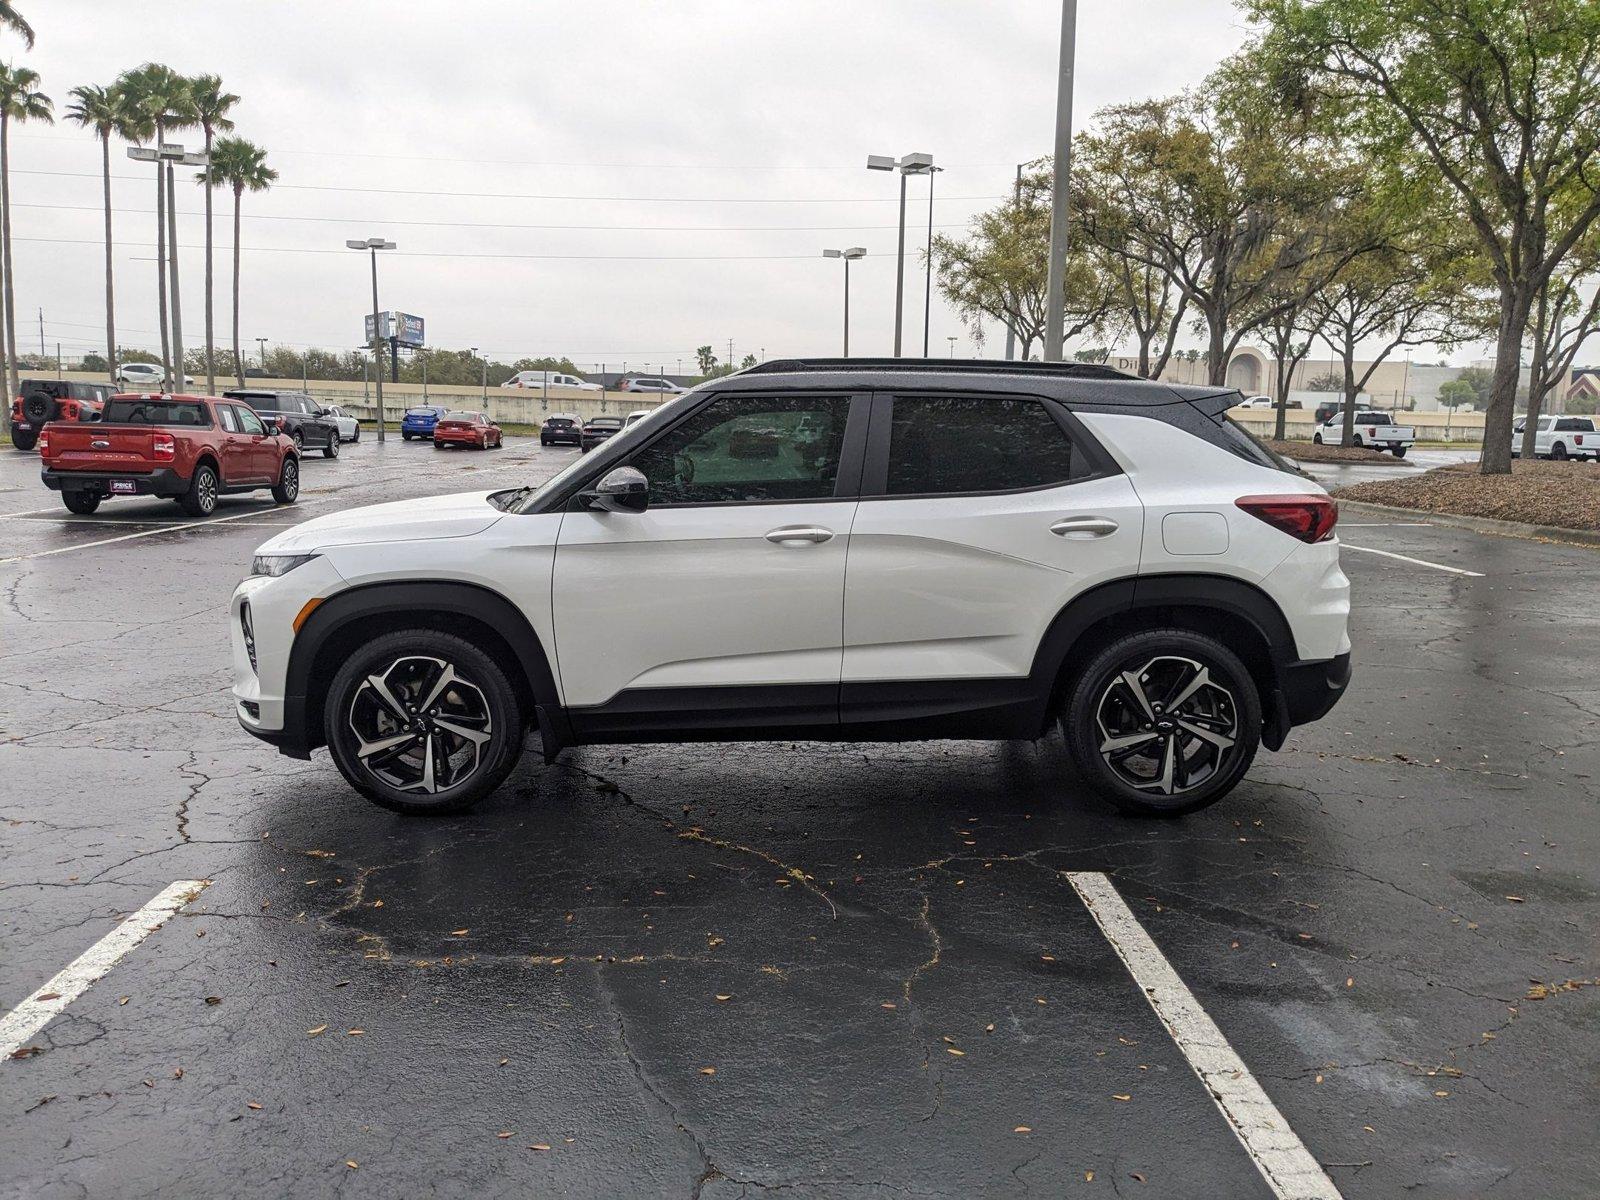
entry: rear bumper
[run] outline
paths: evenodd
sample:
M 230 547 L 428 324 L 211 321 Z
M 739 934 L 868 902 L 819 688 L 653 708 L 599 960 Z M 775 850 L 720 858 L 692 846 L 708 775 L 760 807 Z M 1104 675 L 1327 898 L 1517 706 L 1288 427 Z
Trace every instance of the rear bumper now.
M 1280 689 L 1284 698 L 1290 726 L 1297 726 L 1315 721 L 1326 715 L 1338 701 L 1346 689 L 1352 675 L 1351 653 L 1347 652 L 1329 660 L 1291 663 L 1281 671 Z
M 41 470 L 41 479 L 49 489 L 59 491 L 90 491 L 103 496 L 118 495 L 151 495 L 167 497 L 181 495 L 188 491 L 189 481 L 179 476 L 173 468 L 163 468 L 147 473 L 88 471 L 60 471 L 47 468 Z M 132 491 L 123 486 L 114 491 L 112 481 L 132 484 Z
M 549 443 L 566 442 L 576 445 L 581 443 L 581 435 L 575 431 L 565 430 L 547 430 L 541 430 L 541 439 Z
M 446 431 L 441 432 L 436 430 L 433 435 L 434 441 L 439 444 L 450 444 L 477 445 L 481 439 L 477 434 Z

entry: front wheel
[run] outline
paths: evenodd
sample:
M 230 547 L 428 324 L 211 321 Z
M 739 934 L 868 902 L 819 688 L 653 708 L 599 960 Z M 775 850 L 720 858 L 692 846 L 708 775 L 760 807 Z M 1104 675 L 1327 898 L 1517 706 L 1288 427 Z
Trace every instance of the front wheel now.
M 1262 718 L 1257 688 L 1246 667 L 1232 651 L 1214 639 L 1182 629 L 1166 628 L 1131 634 L 1110 644 L 1089 662 L 1071 686 L 1059 721 L 1075 765 L 1100 794 L 1128 816 L 1173 817 L 1205 808 L 1232 790 L 1248 768 L 1258 748 Z
M 521 755 L 524 727 L 516 692 L 499 666 L 476 645 L 460 637 L 429 629 L 407 629 L 380 636 L 350 655 L 328 689 L 324 720 L 327 743 L 336 765 L 352 787 L 380 806 L 405 814 L 440 814 L 464 811 L 492 792 L 511 772 Z
M 1320 432 L 1314 434 L 1313 441 L 1314 445 L 1322 445 L 1324 441 Z
M 360 441 L 361 431 L 361 427 L 357 425 L 350 440 L 353 443 L 357 443 Z
M 12 443 L 16 449 L 23 451 L 31 451 L 36 447 L 38 435 L 36 430 L 20 430 L 13 425 L 10 434 Z
M 102 498 L 99 494 L 85 490 L 65 491 L 61 493 L 65 505 L 73 514 L 88 515 L 94 513 L 100 505 Z
M 279 482 L 271 488 L 274 501 L 280 504 L 294 503 L 297 499 L 299 488 L 298 462 L 294 457 L 285 456 L 281 467 Z
M 196 468 L 188 489 L 180 498 L 180 503 L 184 511 L 191 516 L 208 517 L 215 511 L 219 492 L 218 479 L 215 471 L 210 465 L 203 463 Z
M 340 443 L 337 436 L 332 436 L 323 450 L 324 457 L 331 459 L 337 459 L 340 451 Z

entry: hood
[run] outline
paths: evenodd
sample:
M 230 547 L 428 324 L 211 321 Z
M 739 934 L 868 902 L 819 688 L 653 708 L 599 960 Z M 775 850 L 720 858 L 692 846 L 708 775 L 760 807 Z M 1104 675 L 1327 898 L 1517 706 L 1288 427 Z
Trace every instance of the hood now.
M 487 501 L 492 492 L 482 491 L 399 501 L 351 509 L 306 521 L 278 534 L 261 545 L 256 553 L 304 553 L 339 546 L 459 537 L 479 533 L 506 515 Z

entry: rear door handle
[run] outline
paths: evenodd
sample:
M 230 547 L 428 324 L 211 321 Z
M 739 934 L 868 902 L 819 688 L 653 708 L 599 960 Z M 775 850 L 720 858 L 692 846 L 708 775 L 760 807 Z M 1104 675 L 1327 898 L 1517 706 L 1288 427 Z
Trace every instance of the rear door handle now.
M 827 542 L 835 536 L 832 530 L 816 526 L 789 526 L 773 529 L 764 535 L 767 541 L 780 545 L 818 544 Z
M 1060 520 L 1051 525 L 1051 532 L 1059 536 L 1076 540 L 1085 540 L 1103 537 L 1116 532 L 1119 527 L 1117 522 L 1108 518 L 1089 516 L 1080 516 Z

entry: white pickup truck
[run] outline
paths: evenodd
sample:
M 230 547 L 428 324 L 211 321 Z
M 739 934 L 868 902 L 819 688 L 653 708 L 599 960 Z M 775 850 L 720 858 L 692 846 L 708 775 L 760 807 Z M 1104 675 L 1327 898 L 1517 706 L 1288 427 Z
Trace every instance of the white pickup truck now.
M 1600 461 L 1600 428 L 1593 417 L 1544 415 L 1539 417 L 1535 438 L 1535 457 L 1559 460 L 1591 458 Z M 1520 457 L 1527 417 L 1519 417 L 1513 423 L 1512 458 Z
M 1378 451 L 1387 451 L 1402 459 L 1415 441 L 1414 428 L 1397 425 L 1388 413 L 1376 411 L 1361 411 L 1356 413 L 1353 443 L 1355 447 L 1369 447 Z M 1315 430 L 1313 440 L 1315 444 L 1341 444 L 1343 433 L 1343 414 L 1337 412 Z

